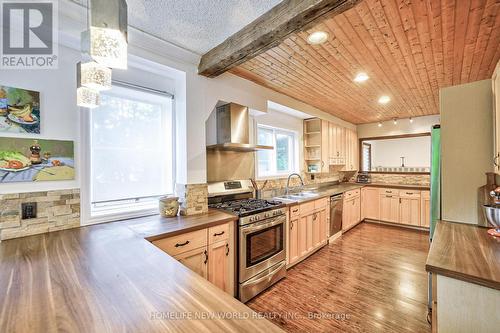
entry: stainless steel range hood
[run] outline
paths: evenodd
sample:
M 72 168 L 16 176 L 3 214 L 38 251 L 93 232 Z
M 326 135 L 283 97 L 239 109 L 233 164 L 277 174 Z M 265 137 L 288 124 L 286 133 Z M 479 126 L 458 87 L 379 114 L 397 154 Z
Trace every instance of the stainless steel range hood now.
M 216 132 L 217 143 L 212 145 L 208 145 L 206 149 L 217 150 L 244 151 L 244 152 L 260 150 L 264 150 L 275 149 L 271 146 L 249 144 L 249 111 L 247 107 L 234 103 L 228 103 L 217 107 L 216 108 L 215 113 L 216 121 L 212 124 L 216 126 L 215 132 Z

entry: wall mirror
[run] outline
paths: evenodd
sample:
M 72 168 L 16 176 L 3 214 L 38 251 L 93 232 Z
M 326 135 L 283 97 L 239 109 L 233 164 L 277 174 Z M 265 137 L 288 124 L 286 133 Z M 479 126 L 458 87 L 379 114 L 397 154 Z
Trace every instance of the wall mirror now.
M 417 134 L 364 138 L 359 139 L 360 157 L 360 171 L 371 173 L 390 173 L 413 174 L 427 174 L 430 172 L 431 144 L 431 138 L 430 133 L 420 133 Z

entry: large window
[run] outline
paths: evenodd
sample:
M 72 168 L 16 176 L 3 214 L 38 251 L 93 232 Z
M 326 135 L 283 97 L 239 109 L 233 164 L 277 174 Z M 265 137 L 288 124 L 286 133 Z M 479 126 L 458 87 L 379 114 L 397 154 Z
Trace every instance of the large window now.
M 274 150 L 262 150 L 257 153 L 257 176 L 261 178 L 265 177 L 285 175 L 298 171 L 297 167 L 298 163 L 297 148 L 298 146 L 296 133 L 291 131 L 271 127 L 262 125 L 257 125 L 257 141 L 259 145 L 273 146 Z
M 128 212 L 151 211 L 157 208 L 159 196 L 173 193 L 173 123 L 172 100 L 170 96 L 128 87 L 114 86 L 111 90 L 101 93 L 101 106 L 92 110 L 90 117 L 90 143 L 91 217 L 113 214 L 123 214 Z

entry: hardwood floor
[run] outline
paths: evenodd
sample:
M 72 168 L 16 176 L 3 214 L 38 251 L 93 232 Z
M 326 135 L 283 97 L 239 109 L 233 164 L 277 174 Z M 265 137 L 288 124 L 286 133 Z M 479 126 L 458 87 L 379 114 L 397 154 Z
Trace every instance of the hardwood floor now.
M 428 233 L 420 231 L 367 223 L 362 223 L 287 272 L 286 278 L 246 304 L 289 332 L 430 332 L 430 325 L 426 322 L 427 308 L 427 275 L 425 265 L 428 249 Z

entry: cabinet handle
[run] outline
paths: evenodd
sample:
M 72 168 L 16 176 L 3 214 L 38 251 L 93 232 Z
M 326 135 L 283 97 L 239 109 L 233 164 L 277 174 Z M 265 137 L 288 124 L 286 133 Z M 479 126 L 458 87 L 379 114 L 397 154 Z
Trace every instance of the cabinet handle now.
M 205 257 L 204 264 L 207 264 L 208 260 L 208 254 L 206 249 L 204 252 Z
M 186 245 L 190 243 L 189 240 L 183 243 L 177 243 L 176 242 L 175 247 L 181 247 Z
M 295 209 L 291 211 L 294 213 L 298 212 L 298 209 Z
M 406 192 L 406 194 L 411 195 L 415 194 L 411 192 Z
M 386 195 L 386 198 L 392 198 L 392 195 Z
M 399 200 L 400 205 L 402 201 L 400 197 Z
M 324 161 L 321 161 L 321 166 L 324 167 L 324 163 L 325 165 Z
M 290 223 L 290 230 L 292 230 L 294 225 L 294 223 L 292 220 Z
M 230 244 L 226 243 L 226 256 L 230 255 L 229 254 L 229 245 Z
M 500 158 L 500 153 L 496 153 L 498 154 L 494 157 L 493 163 L 494 161 L 494 165 L 498 167 L 499 166 L 498 162 L 499 156 Z
M 223 234 L 226 232 L 222 231 L 218 233 L 214 233 L 213 237 L 214 235 L 214 237 L 223 235 Z

